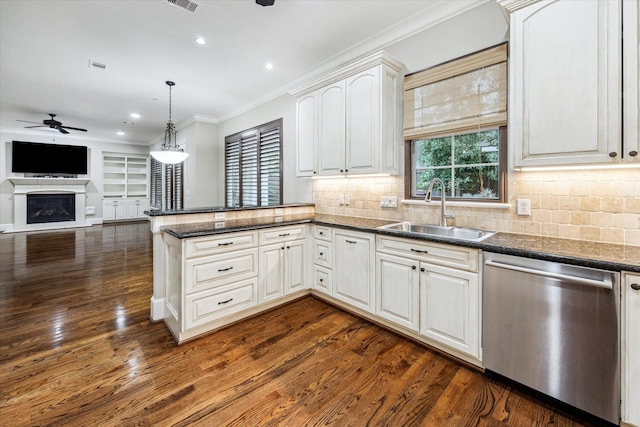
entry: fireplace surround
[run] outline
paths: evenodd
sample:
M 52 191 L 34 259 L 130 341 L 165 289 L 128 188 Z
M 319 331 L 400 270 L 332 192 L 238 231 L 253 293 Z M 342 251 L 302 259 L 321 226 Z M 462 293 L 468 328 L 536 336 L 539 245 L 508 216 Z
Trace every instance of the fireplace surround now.
M 86 197 L 86 186 L 91 180 L 83 178 L 32 178 L 13 177 L 9 178 L 14 186 L 13 198 L 14 206 L 13 228 L 4 232 L 15 232 L 91 226 L 86 221 L 85 213 Z M 46 221 L 53 218 L 44 218 L 45 221 L 28 221 L 28 196 L 40 196 L 54 197 L 63 195 L 73 198 L 72 206 L 68 203 L 56 209 L 57 217 L 55 221 Z M 65 215 L 64 210 L 73 210 L 73 216 L 69 211 L 69 216 Z M 45 215 L 44 211 L 39 215 Z

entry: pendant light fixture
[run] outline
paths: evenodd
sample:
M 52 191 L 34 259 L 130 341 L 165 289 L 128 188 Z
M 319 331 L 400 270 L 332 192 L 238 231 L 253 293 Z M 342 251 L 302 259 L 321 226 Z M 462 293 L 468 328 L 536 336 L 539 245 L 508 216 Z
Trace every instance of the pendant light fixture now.
M 164 142 L 159 150 L 150 152 L 151 156 L 162 163 L 171 164 L 177 164 L 182 162 L 190 155 L 177 146 L 175 125 L 171 122 L 171 88 L 176 84 L 172 81 L 166 81 L 166 83 L 169 87 L 169 120 L 165 131 Z

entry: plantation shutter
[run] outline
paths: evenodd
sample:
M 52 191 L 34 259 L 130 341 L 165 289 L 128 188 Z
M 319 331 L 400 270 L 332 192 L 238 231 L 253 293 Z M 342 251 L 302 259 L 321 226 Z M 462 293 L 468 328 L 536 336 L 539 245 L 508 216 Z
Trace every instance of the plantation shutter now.
M 162 164 L 154 158 L 150 156 L 150 207 L 161 209 L 162 205 Z
M 229 136 L 225 137 L 225 167 L 226 205 L 232 207 L 248 207 L 278 205 L 282 203 L 281 137 L 282 119 Z
M 505 126 L 507 122 L 507 44 L 505 43 L 437 66 L 405 77 L 404 82 L 404 140 L 424 139 L 493 127 Z
M 240 206 L 240 136 L 238 135 L 235 137 L 227 137 L 225 143 L 225 148 L 226 192 L 226 206 L 231 207 L 235 207 Z
M 277 205 L 281 203 L 281 152 L 280 129 L 279 123 L 260 128 L 260 206 Z

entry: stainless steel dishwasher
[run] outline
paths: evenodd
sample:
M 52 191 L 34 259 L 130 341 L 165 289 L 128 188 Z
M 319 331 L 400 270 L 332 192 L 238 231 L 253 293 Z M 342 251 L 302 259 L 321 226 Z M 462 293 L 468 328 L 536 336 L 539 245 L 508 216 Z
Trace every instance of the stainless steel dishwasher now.
M 620 292 L 619 273 L 558 263 L 485 252 L 483 279 L 483 363 L 485 368 L 617 425 L 620 420 L 620 374 L 619 327 Z

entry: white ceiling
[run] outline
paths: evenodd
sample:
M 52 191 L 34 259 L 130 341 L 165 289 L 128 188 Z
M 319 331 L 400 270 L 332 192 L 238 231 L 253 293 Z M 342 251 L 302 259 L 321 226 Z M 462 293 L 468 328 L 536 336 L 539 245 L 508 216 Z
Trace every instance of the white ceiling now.
M 161 0 L 120 1 L 116 0 L 0 0 L 0 127 L 3 131 L 24 130 L 20 120 L 40 122 L 55 112 L 63 125 L 89 129 L 84 138 L 147 144 L 162 135 L 169 113 L 167 79 L 177 82 L 172 94 L 172 119 L 177 125 L 196 116 L 205 121 L 218 122 L 282 94 L 337 66 L 382 48 L 450 15 L 478 4 L 479 0 L 277 0 L 273 7 L 261 7 L 252 0 L 199 0 L 196 12 L 192 13 Z M 90 60 L 108 65 L 106 71 L 90 67 Z M 209 42 L 202 47 L 193 41 L 200 35 Z M 141 119 L 130 119 L 131 112 L 141 113 Z M 265 68 L 266 62 L 273 62 L 273 71 Z M 116 136 L 116 130 L 124 131 L 126 136 Z

